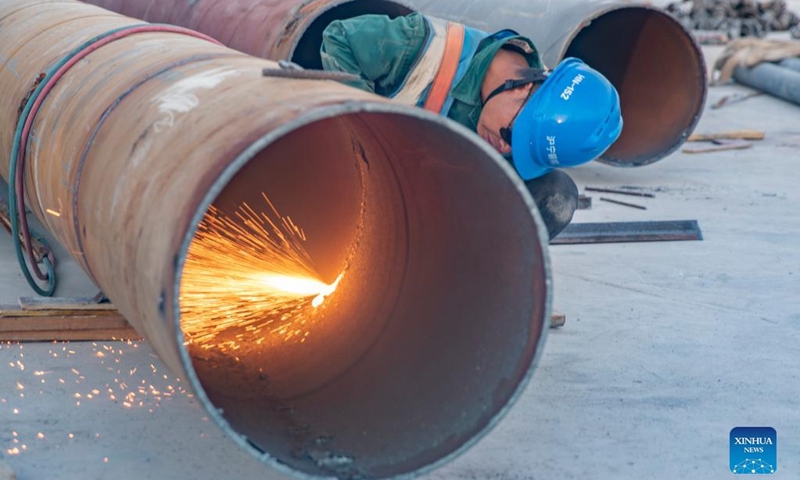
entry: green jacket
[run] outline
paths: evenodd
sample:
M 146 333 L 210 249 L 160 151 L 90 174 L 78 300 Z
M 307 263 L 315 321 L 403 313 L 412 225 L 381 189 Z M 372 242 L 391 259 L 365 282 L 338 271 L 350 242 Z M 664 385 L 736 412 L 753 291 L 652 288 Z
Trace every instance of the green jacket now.
M 349 82 L 352 86 L 384 96 L 390 96 L 401 86 L 421 55 L 428 39 L 428 27 L 423 16 L 417 12 L 406 16 L 393 19 L 383 15 L 365 15 L 349 19 L 333 21 L 324 31 L 321 52 L 322 65 L 325 70 L 341 71 L 355 74 L 361 77 L 361 81 Z M 502 46 L 512 41 L 528 43 L 532 53 L 524 53 L 531 67 L 542 68 L 541 61 L 533 43 L 527 38 L 515 34 L 501 38 L 490 36 L 482 41 L 467 68 L 466 74 L 451 90 L 454 102 L 447 116 L 451 119 L 475 131 L 482 110 L 481 87 L 487 71 L 495 55 Z

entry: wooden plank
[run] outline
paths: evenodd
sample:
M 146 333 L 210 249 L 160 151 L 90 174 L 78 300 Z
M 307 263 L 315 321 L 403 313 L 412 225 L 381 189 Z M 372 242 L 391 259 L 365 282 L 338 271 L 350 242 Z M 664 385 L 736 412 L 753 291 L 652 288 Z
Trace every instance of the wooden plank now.
M 47 312 L 43 311 L 5 310 L 0 309 L 0 341 L 42 342 L 59 341 L 90 341 L 133 340 L 142 338 L 118 312 L 71 312 L 65 311 Z
M 765 132 L 756 130 L 738 130 L 736 131 L 729 131 L 706 134 L 694 134 L 689 137 L 687 141 L 690 142 L 711 141 L 716 140 L 765 140 Z
M 76 311 L 116 311 L 115 307 L 110 303 L 97 303 L 96 299 L 92 297 L 56 297 L 52 298 L 42 297 L 19 297 L 19 305 L 23 310 Z
M 9 317 L 21 318 L 22 317 L 48 317 L 73 316 L 81 314 L 89 316 L 96 316 L 103 315 L 107 316 L 112 314 L 116 314 L 116 311 L 91 311 L 87 312 L 70 310 L 21 310 L 15 306 L 0 306 L 0 318 Z
M 29 331 L 8 332 L 0 333 L 0 341 L 7 342 L 32 343 L 41 343 L 64 342 L 74 341 L 78 342 L 93 341 L 107 342 L 118 341 L 139 341 L 143 338 L 133 329 L 125 330 L 98 330 L 62 331 L 57 332 L 45 331 Z
M 48 331 L 29 331 L 7 332 L 0 332 L 0 341 L 9 342 L 31 342 L 44 343 L 68 341 L 138 341 L 143 338 L 132 328 L 123 330 L 116 329 L 110 330 L 101 330 L 59 331 L 58 332 Z
M 0 318 L 0 332 L 16 331 L 20 330 L 57 331 L 67 331 L 101 329 L 126 329 L 131 327 L 122 316 L 118 315 L 99 316 L 95 315 L 68 315 L 62 314 L 57 316 L 37 317 L 31 317 L 25 316 L 19 317 L 7 316 Z
M 551 316 L 551 328 L 560 328 L 565 326 L 566 322 L 566 315 L 562 313 L 557 313 L 553 312 Z

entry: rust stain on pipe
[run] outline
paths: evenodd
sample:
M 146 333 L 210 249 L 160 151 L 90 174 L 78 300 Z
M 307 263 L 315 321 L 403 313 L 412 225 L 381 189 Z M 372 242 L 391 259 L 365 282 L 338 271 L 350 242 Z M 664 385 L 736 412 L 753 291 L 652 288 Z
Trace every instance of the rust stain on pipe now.
M 184 0 L 89 0 L 88 2 L 119 13 L 151 22 L 179 25 L 207 34 L 232 48 L 255 56 L 276 60 L 292 60 L 308 68 L 321 68 L 319 53 L 324 28 L 333 20 L 368 14 L 384 14 L 393 17 L 413 12 L 400 1 L 390 0 L 204 0 L 200 1 Z
M 334 83 L 261 77 L 262 68 L 275 65 L 187 35 L 148 31 L 117 40 L 94 51 L 67 71 L 46 97 L 34 121 L 26 158 L 25 183 L 29 208 L 78 261 L 175 374 L 186 379 L 211 416 L 235 441 L 273 468 L 301 476 L 352 478 L 388 478 L 422 473 L 457 456 L 495 425 L 522 391 L 544 342 L 551 301 L 546 231 L 525 188 L 506 162 L 475 136 L 437 116 Z M 223 351 L 198 351 L 185 347 L 181 324 L 181 282 L 189 247 L 209 207 L 254 203 L 263 193 L 307 232 L 307 251 L 326 279 L 347 268 L 338 290 L 310 321 L 311 335 L 303 343 L 268 337 L 262 343 L 246 337 L 235 357 Z M 9 156 L 19 106 L 38 77 L 90 38 L 137 22 L 90 5 L 61 0 L 3 0 L 0 7 L 0 174 L 8 180 Z M 142 14 L 155 14 L 163 5 L 151 1 Z

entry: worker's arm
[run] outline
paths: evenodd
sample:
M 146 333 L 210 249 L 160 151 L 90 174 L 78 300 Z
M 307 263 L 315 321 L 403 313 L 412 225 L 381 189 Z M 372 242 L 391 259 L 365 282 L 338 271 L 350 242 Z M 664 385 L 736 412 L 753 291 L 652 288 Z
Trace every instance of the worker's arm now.
M 386 96 L 391 95 L 401 86 L 427 40 L 427 30 L 423 16 L 416 12 L 407 16 L 391 19 L 384 15 L 366 15 L 344 20 L 333 21 L 324 31 L 321 52 L 322 65 L 325 70 L 340 71 L 358 75 L 362 80 L 348 83 L 355 87 Z

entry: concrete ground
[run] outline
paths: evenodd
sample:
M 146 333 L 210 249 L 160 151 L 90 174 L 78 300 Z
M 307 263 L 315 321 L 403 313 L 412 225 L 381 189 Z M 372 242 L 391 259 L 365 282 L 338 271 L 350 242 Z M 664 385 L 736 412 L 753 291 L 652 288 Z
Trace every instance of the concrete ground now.
M 596 201 L 593 210 L 577 212 L 576 222 L 698 219 L 705 235 L 704 242 L 562 246 L 551 248 L 556 309 L 569 315 L 566 327 L 551 333 L 537 371 L 527 391 L 500 426 L 464 456 L 426 478 L 430 480 L 483 479 L 728 479 L 728 433 L 736 426 L 771 426 L 778 431 L 778 479 L 800 479 L 800 214 L 800 173 L 800 108 L 765 95 L 705 113 L 697 132 L 760 128 L 768 137 L 750 150 L 694 155 L 678 153 L 647 168 L 621 170 L 593 163 L 572 172 L 579 186 L 638 186 L 656 194 L 656 199 L 628 199 L 649 207 L 642 211 Z M 279 479 L 220 433 L 197 404 L 155 357 L 147 343 L 0 344 L 0 455 L 14 468 L 19 480 L 84 479 Z M 19 295 L 31 295 L 18 272 L 8 236 L 0 233 L 0 305 L 14 303 Z M 95 294 L 95 289 L 61 253 L 62 295 Z M 724 86 L 710 89 L 709 104 L 744 87 Z

